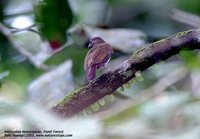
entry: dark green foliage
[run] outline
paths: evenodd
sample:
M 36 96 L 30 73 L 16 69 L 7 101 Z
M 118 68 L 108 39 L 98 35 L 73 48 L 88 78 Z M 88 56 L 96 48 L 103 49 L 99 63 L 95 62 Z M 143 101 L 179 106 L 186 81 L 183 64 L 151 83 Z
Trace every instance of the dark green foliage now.
M 195 68 L 199 69 L 200 67 L 200 57 L 198 53 L 194 51 L 184 50 L 183 49 L 180 53 L 181 57 L 184 59 L 185 63 L 188 67 L 192 69 L 197 69 Z
M 3 2 L 0 1 L 0 21 L 4 20 L 3 19 Z
M 4 21 L 3 20 L 3 10 L 4 4 L 3 6 L 3 1 L 0 1 L 0 22 Z M 0 44 L 1 46 L 1 42 L 5 40 L 5 38 L 0 32 Z
M 66 33 L 68 28 L 69 28 L 72 23 L 73 17 L 72 12 L 70 8 L 69 4 L 67 0 L 61 0 L 57 1 L 53 0 L 45 0 L 36 7 L 35 8 L 35 15 L 36 15 L 35 19 L 38 24 L 39 22 L 40 28 L 40 30 L 44 36 L 45 37 L 52 43 L 55 45 L 60 45 L 66 42 L 67 37 Z
M 199 14 L 200 12 L 200 0 L 194 0 L 190 1 L 186 0 L 177 0 L 179 8 L 185 11 L 194 13 Z

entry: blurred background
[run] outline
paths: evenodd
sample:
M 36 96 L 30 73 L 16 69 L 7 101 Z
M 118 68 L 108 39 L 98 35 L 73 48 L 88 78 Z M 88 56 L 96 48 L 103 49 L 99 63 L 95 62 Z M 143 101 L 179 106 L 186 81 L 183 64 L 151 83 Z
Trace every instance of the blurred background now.
M 143 73 L 138 73 L 137 77 L 117 90 L 118 94 L 107 96 L 90 106 L 83 112 L 71 119 L 61 119 L 48 111 L 73 90 L 80 87 L 84 84 L 85 76 L 83 65 L 85 56 L 88 50 L 87 46 L 90 39 L 96 36 L 100 36 L 107 42 L 111 44 L 115 52 L 108 66 L 112 68 L 118 65 L 123 61 L 130 57 L 132 53 L 141 48 L 146 47 L 151 43 L 162 39 L 181 31 L 200 28 L 200 0 L 194 0 L 113 0 L 61 0 L 57 1 L 47 0 L 0 0 L 0 138 L 3 138 L 4 130 L 18 130 L 25 129 L 29 130 L 38 129 L 58 129 L 65 130 L 66 133 L 73 134 L 71 138 L 100 139 L 185 139 L 200 139 L 200 55 L 199 51 L 181 51 L 180 55 L 174 56 L 166 61 L 154 65 Z M 98 77 L 103 73 L 99 70 Z

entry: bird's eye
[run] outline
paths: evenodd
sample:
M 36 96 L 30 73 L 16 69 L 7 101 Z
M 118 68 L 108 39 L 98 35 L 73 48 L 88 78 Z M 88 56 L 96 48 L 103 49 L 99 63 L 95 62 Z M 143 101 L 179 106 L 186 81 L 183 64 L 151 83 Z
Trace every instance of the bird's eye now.
M 92 43 L 92 39 L 91 40 L 90 38 L 89 43 Z

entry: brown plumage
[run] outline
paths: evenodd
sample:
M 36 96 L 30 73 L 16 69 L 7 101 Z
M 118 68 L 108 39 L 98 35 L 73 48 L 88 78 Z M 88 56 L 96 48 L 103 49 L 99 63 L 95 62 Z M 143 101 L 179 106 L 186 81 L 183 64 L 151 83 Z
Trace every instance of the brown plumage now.
M 87 81 L 93 80 L 96 76 L 96 70 L 100 68 L 105 66 L 109 61 L 111 57 L 112 53 L 113 55 L 113 50 L 111 46 L 102 39 L 100 37 L 96 37 L 92 39 L 91 39 L 90 43 L 88 47 L 92 47 L 91 48 L 88 52 L 85 58 L 84 68 L 86 72 L 86 75 Z

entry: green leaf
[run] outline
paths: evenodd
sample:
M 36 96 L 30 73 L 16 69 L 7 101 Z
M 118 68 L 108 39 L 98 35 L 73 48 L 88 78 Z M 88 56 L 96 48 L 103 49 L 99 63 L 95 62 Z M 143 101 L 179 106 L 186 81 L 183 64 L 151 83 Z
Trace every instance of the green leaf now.
M 73 17 L 71 9 L 67 0 L 61 0 L 57 1 L 53 0 L 42 0 L 44 1 L 35 7 L 35 19 L 38 24 L 39 22 L 40 27 L 39 29 L 42 33 L 49 41 L 52 45 L 60 45 L 66 42 L 67 38 L 67 36 L 66 32 L 72 23 Z

